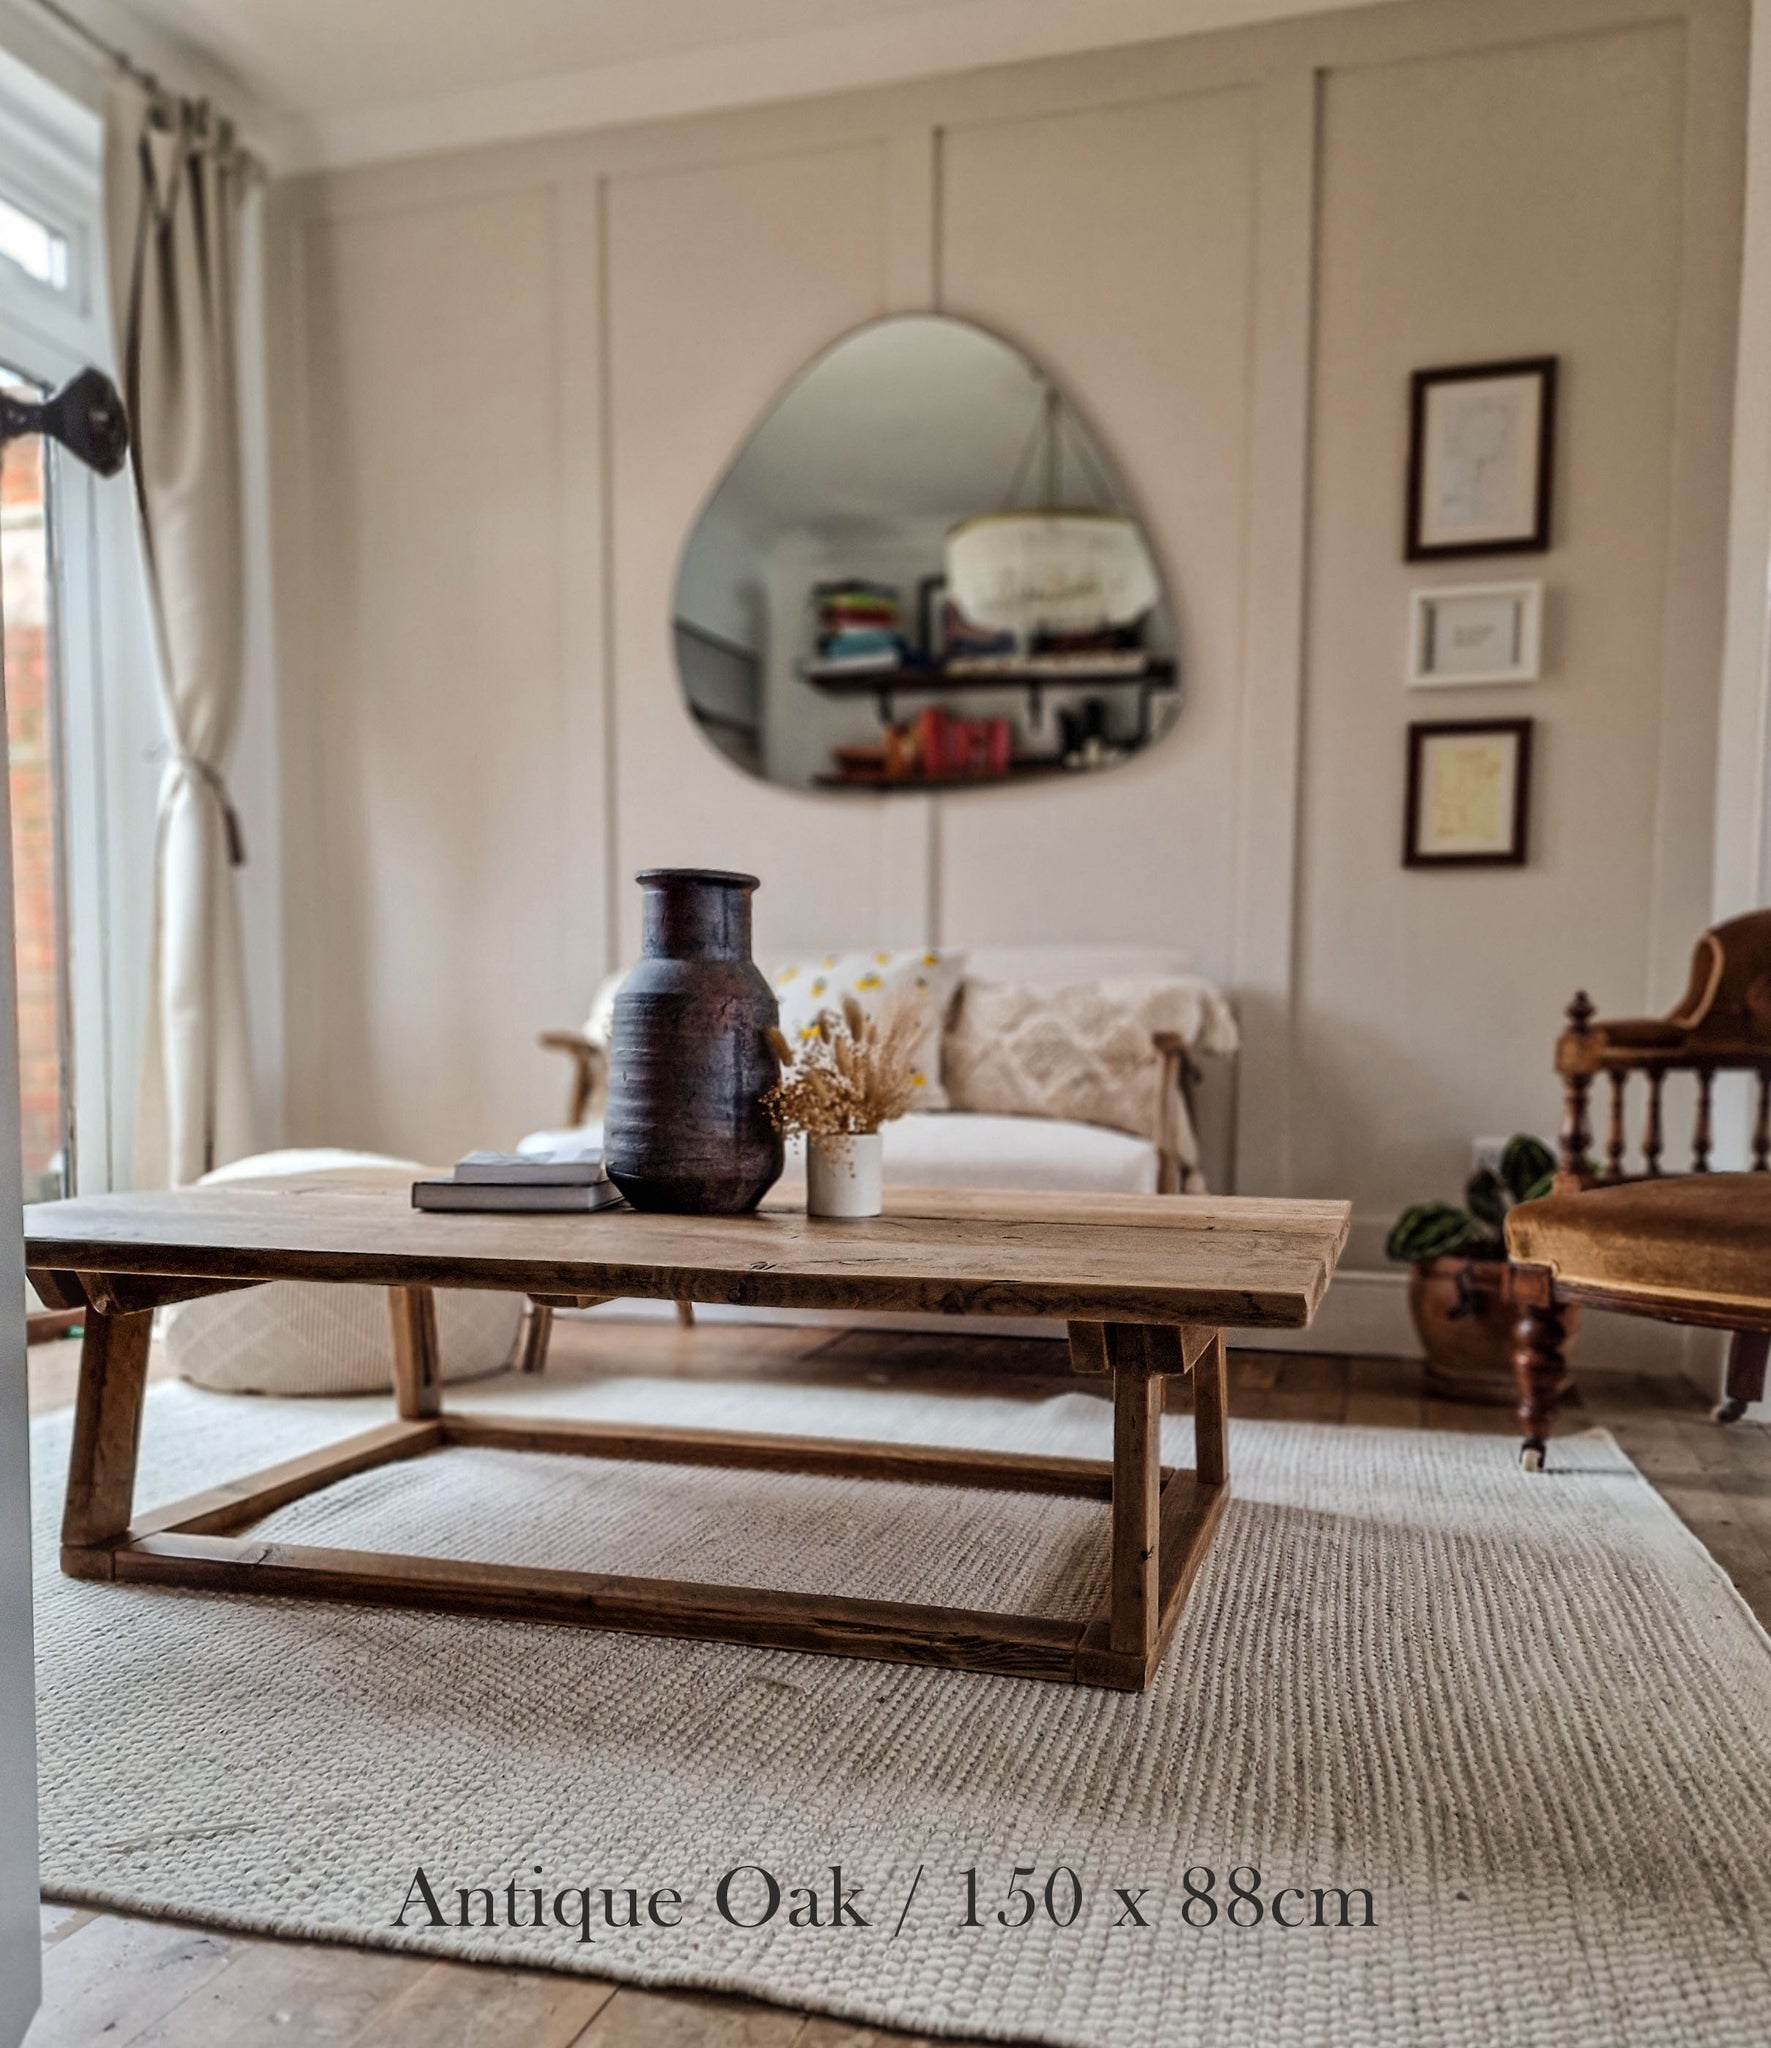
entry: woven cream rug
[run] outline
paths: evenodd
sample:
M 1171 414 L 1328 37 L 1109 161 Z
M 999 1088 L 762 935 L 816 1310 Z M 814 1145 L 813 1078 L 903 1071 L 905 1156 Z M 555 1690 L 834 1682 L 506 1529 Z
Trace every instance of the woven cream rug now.
M 267 1931 L 731 1990 L 919 2031 L 1080 2044 L 1432 2044 L 1439 2048 L 1763 2043 L 1771 2010 L 1771 1646 L 1717 1568 L 1605 1435 L 1559 1442 L 1549 1476 L 1521 1475 L 1509 1440 L 1250 1423 L 1233 1430 L 1235 1497 L 1156 1686 L 1142 1697 L 808 1656 L 541 1627 L 70 1583 L 55 1573 L 53 1533 L 69 1420 L 38 1424 L 43 1867 L 54 1896 Z M 304 1540 L 1075 1612 L 1099 1597 L 1104 1509 L 1089 1503 L 454 1451 L 354 1480 L 264 1525 Z M 1108 1415 L 1087 1395 L 1031 1404 L 818 1388 L 689 1386 L 633 1379 L 593 1387 L 501 1386 L 498 1407 L 1103 1454 Z M 273 1403 L 162 1386 L 149 1397 L 144 1496 L 179 1495 L 382 1419 L 381 1402 Z M 832 1866 L 862 1924 L 833 1924 Z M 633 1886 L 643 1925 L 604 1925 L 603 1888 L 621 1921 Z

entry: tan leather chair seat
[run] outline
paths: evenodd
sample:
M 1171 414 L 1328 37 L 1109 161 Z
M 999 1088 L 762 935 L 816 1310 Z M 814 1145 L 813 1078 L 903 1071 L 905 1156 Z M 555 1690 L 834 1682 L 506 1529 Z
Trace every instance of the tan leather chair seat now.
M 1771 1311 L 1771 1174 L 1712 1173 L 1598 1187 L 1575 1193 L 1558 1193 L 1513 1209 L 1506 1222 L 1507 1243 L 1514 1260 L 1548 1266 L 1564 1286 L 1602 1288 L 1620 1295 L 1698 1298 L 1717 1307 L 1742 1304 L 1761 1312 Z

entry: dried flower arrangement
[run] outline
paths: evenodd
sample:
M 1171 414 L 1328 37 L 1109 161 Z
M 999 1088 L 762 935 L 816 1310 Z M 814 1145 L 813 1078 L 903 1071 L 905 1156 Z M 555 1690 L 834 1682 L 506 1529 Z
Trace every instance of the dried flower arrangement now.
M 782 1064 L 782 1078 L 762 1099 L 769 1116 L 781 1132 L 831 1137 L 872 1133 L 909 1110 L 915 1095 L 915 1060 L 921 1019 L 914 1002 L 893 1002 L 869 1016 L 852 995 L 844 997 L 840 1016 L 823 1011 L 796 1052 L 777 1029 L 770 1029 L 770 1042 Z

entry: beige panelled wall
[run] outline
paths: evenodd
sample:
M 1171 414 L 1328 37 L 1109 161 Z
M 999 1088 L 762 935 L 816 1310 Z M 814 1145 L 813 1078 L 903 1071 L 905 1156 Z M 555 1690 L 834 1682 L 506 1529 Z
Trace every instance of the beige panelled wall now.
M 1549 1042 L 1576 981 L 1617 1009 L 1667 1002 L 1706 905 L 1746 22 L 1737 0 L 1425 1 L 769 109 L 420 160 L 295 182 L 278 193 L 277 562 L 286 782 L 290 1136 L 442 1157 L 552 1119 L 562 1084 L 532 1034 L 582 1015 L 599 975 L 635 943 L 634 868 L 658 861 L 753 867 L 765 944 L 1113 939 L 1180 945 L 1234 990 L 1246 1024 L 1237 1157 L 1244 1190 L 1351 1193 L 1363 1266 L 1402 1201 L 1455 1189 L 1474 1137 L 1555 1121 Z M 694 513 L 749 426 L 807 357 L 879 312 L 933 306 L 980 319 L 1052 368 L 1087 414 L 1142 504 L 1178 602 L 1187 708 L 1167 742 L 1099 782 L 892 801 L 769 791 L 714 756 L 682 710 L 670 666 L 669 592 Z M 1530 352 L 1564 358 L 1556 544 L 1544 558 L 1410 571 L 1400 553 L 1407 372 L 1420 365 Z M 1404 874 L 1399 863 L 1404 724 L 1463 711 L 1539 719 L 1533 862 L 1520 873 Z M 1409 693 L 1401 670 L 1408 589 L 1504 573 L 1546 580 L 1549 674 L 1537 689 Z M 1402 1328 L 1390 1277 L 1363 1283 L 1367 1335 Z
M 1459 1168 L 1456 1135 L 1554 1129 L 1545 1064 L 1560 1007 L 1581 984 L 1613 1015 L 1680 992 L 1648 979 L 1653 912 L 1661 906 L 1687 946 L 1707 921 L 1709 846 L 1701 832 L 1667 844 L 1657 831 L 1675 384 L 1680 334 L 1684 31 L 1665 22 L 1438 63 L 1381 65 L 1327 79 L 1322 106 L 1311 576 L 1296 990 L 1295 1084 L 1312 1106 L 1292 1135 L 1296 1185 L 1319 1191 L 1362 1154 L 1381 1160 L 1381 1187 L 1443 1187 Z M 1554 546 L 1548 556 L 1409 566 L 1400 561 L 1397 481 L 1406 459 L 1406 421 L 1397 397 L 1414 365 L 1545 353 L 1562 358 Z M 1515 871 L 1406 872 L 1398 862 L 1403 717 L 1536 717 L 1530 865 Z M 1546 583 L 1547 678 L 1538 689 L 1398 692 L 1397 641 L 1410 587 L 1530 576 Z M 1353 1257 L 1375 1260 L 1383 1205 L 1374 1201 Z M 1707 698 L 1683 716 L 1713 730 Z
M 610 180 L 608 200 L 611 564 L 614 703 L 612 800 L 618 877 L 652 865 L 747 866 L 766 878 L 756 906 L 760 943 L 824 945 L 826 932 L 863 931 L 869 943 L 893 918 L 899 888 L 890 845 L 900 823 L 884 803 L 852 807 L 767 788 L 734 770 L 696 731 L 676 684 L 671 642 L 672 595 L 679 553 L 701 504 L 752 425 L 797 371 L 834 336 L 888 310 L 888 149 L 875 139 L 835 148 Z M 624 957 L 638 946 L 637 891 L 617 888 L 613 921 Z M 927 887 L 917 873 L 907 889 L 915 924 Z M 643 291 L 623 291 L 621 279 L 647 278 Z
M 313 1107 L 290 1106 L 295 1131 L 322 1130 L 408 1154 L 440 1156 L 499 1099 L 497 1077 L 510 1056 L 512 1016 L 573 1014 L 583 978 L 562 958 L 559 854 L 573 830 L 573 780 L 561 737 L 567 703 L 559 621 L 556 238 L 550 195 L 537 192 L 307 226 L 303 241 L 310 452 L 308 657 L 302 690 L 312 720 L 308 775 L 292 780 L 287 817 L 304 933 L 294 1003 Z
M 1057 794 L 1042 784 L 944 805 L 939 891 L 941 936 L 1026 943 L 1048 935 L 1173 944 L 1225 974 L 1233 952 L 1232 899 L 1222 887 L 1147 886 L 1149 879 L 1223 873 L 1236 817 L 1235 738 L 1244 706 L 1240 689 L 1255 184 L 1256 93 L 1245 88 L 950 129 L 942 148 L 942 303 L 1011 337 L 1062 379 L 1112 452 L 1170 574 L 1186 699 L 1172 738 L 1104 777 Z

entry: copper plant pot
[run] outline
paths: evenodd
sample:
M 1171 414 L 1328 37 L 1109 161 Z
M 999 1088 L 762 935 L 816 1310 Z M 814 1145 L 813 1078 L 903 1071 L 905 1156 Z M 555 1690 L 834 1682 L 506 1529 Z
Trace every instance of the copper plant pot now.
M 1437 1397 L 1511 1408 L 1519 1397 L 1512 1362 L 1518 1311 L 1510 1299 L 1508 1262 L 1448 1255 L 1418 1263 L 1409 1269 L 1408 1296 L 1411 1314 L 1425 1352 L 1424 1384 Z M 1564 1312 L 1566 1337 L 1571 1341 L 1579 1325 L 1580 1307 L 1572 1303 Z M 1551 1396 L 1559 1399 L 1570 1383 L 1565 1371 Z

